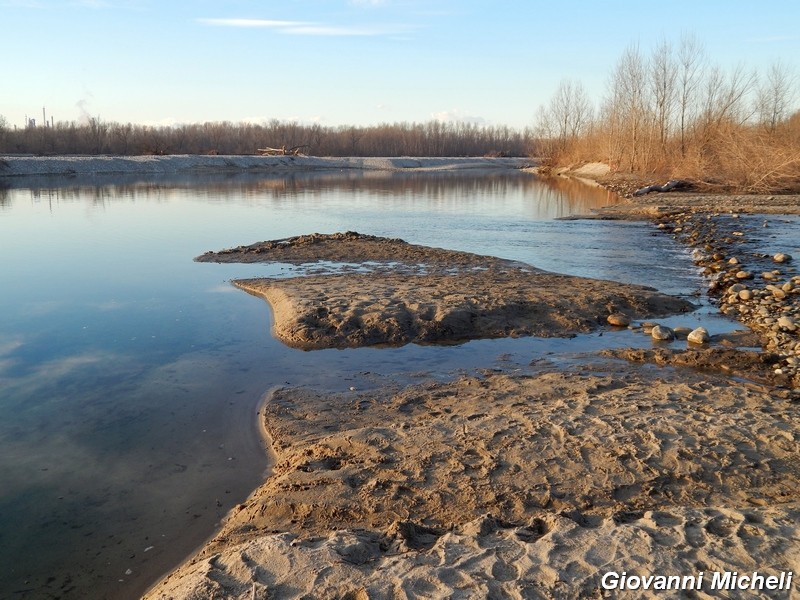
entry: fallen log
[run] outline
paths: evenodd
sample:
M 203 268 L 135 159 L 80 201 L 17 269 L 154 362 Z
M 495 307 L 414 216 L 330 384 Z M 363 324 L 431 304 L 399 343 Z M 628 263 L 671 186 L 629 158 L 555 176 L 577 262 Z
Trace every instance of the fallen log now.
M 683 189 L 691 186 L 691 183 L 685 180 L 671 180 L 663 185 L 652 185 L 640 188 L 633 192 L 633 196 L 639 196 L 654 192 L 658 192 L 662 193 L 678 189 Z
M 273 148 L 269 147 L 256 149 L 262 156 L 273 156 L 277 155 L 288 156 L 286 155 L 295 156 L 300 155 L 300 150 L 309 147 L 309 145 L 299 145 L 287 149 L 285 145 L 280 148 Z

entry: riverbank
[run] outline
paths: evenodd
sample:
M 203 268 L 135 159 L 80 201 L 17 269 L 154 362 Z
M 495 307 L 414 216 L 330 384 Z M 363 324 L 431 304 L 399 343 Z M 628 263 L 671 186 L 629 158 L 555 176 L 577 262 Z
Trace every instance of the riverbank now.
M 195 557 L 160 583 L 145 598 L 326 598 L 499 597 L 573 598 L 602 597 L 601 578 L 607 572 L 685 576 L 710 571 L 800 570 L 800 506 L 796 500 L 800 471 L 794 459 L 800 447 L 791 427 L 800 417 L 800 404 L 772 395 L 768 387 L 732 385 L 730 379 L 683 369 L 629 368 L 623 363 L 586 356 L 584 365 L 566 370 L 544 361 L 525 374 L 489 372 L 448 383 L 426 383 L 399 390 L 330 394 L 299 388 L 277 390 L 268 397 L 263 417 L 277 455 L 273 476 L 231 514 L 219 534 Z M 639 593 L 636 597 L 658 598 L 657 592 Z
M 774 570 L 797 572 L 800 469 L 792 458 L 799 450 L 800 405 L 759 353 L 716 345 L 711 347 L 682 349 L 656 342 L 653 351 L 621 351 L 581 356 L 566 367 L 554 358 L 535 359 L 528 367 L 469 374 L 452 382 L 336 394 L 301 388 L 276 389 L 267 399 L 262 417 L 277 456 L 274 474 L 247 501 L 233 510 L 218 535 L 197 555 L 151 590 L 146 598 L 249 597 L 389 598 L 426 596 L 579 598 L 603 596 L 602 575 L 618 570 L 643 575 L 696 576 L 698 572 Z M 294 248 L 290 240 L 253 245 L 205 256 L 204 260 L 254 260 L 307 261 L 306 250 L 323 259 L 348 262 L 358 255 L 328 252 L 323 238 Z M 321 285 L 291 297 L 311 299 L 310 311 L 335 304 Z M 586 300 L 580 288 L 552 285 L 576 304 Z M 355 277 L 356 288 L 338 298 L 345 305 L 366 282 Z M 257 293 L 269 297 L 270 282 L 262 283 Z M 604 305 L 604 318 L 618 310 Z
M 358 169 L 387 171 L 412 169 L 428 171 L 480 169 L 513 169 L 529 167 L 537 162 L 533 159 L 474 157 L 437 158 L 433 157 L 414 158 L 348 157 L 274 156 L 176 155 L 118 156 L 57 156 L 51 157 L 0 155 L 0 181 L 7 177 L 103 175 L 124 174 L 218 173 L 231 172 L 274 173 L 293 171 Z

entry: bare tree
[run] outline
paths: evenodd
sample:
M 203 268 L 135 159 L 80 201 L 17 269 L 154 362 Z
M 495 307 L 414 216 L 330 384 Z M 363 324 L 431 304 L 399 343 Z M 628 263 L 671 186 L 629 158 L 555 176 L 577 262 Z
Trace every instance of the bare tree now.
M 796 90 L 797 76 L 783 61 L 776 61 L 770 67 L 765 78 L 760 83 L 757 94 L 757 110 L 759 121 L 771 135 L 775 133 L 778 124 L 789 116 L 789 111 L 796 100 Z
M 684 34 L 681 39 L 681 43 L 678 55 L 678 106 L 681 156 L 685 156 L 687 148 L 687 135 L 689 123 L 693 116 L 702 72 L 705 61 L 705 53 L 703 47 L 694 35 Z
M 654 118 L 657 130 L 660 149 L 662 155 L 667 155 L 667 141 L 670 131 L 677 94 L 676 84 L 678 76 L 677 64 L 673 56 L 672 47 L 668 41 L 662 40 L 654 50 L 650 65 L 650 83 L 652 91 Z
M 640 162 L 647 115 L 647 68 L 638 44 L 628 46 L 613 71 L 610 82 L 611 93 L 606 105 L 607 114 L 614 122 L 615 134 L 619 136 L 620 159 L 627 162 L 631 170 L 635 171 L 641 166 Z

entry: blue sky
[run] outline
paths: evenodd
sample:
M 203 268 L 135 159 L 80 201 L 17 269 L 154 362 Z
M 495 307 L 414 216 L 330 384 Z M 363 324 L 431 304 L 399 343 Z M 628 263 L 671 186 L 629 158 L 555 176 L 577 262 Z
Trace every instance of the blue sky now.
M 763 70 L 776 59 L 800 69 L 800 1 L 692 0 L 580 2 L 573 0 L 282 0 L 278 1 L 58 0 L 0 0 L 0 114 L 11 124 L 23 125 L 25 115 L 41 119 L 43 105 L 56 121 L 79 121 L 89 116 L 108 121 L 162 124 L 222 121 L 298 120 L 329 125 L 458 119 L 520 128 L 533 124 L 538 106 L 548 100 L 562 78 L 579 79 L 597 100 L 603 95 L 608 76 L 625 47 L 637 41 L 645 54 L 659 39 L 678 41 L 683 33 L 693 33 L 705 46 L 709 58 L 727 69 L 740 62 Z

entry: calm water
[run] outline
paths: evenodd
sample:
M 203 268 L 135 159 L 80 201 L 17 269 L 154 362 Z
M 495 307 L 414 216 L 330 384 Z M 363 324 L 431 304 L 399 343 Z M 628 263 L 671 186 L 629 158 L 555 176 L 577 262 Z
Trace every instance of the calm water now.
M 402 348 L 306 352 L 288 349 L 271 338 L 267 304 L 230 286 L 230 278 L 292 273 L 281 266 L 196 264 L 191 259 L 207 250 L 306 233 L 351 230 L 419 243 L 516 259 L 553 271 L 652 285 L 670 293 L 689 294 L 701 287 L 687 254 L 647 224 L 600 221 L 557 221 L 555 217 L 587 212 L 612 200 L 606 192 L 568 183 L 555 188 L 518 173 L 416 175 L 379 173 L 335 173 L 281 177 L 175 177 L 156 180 L 16 180 L 11 189 L 0 189 L 0 543 L 0 598 L 133 598 L 209 536 L 220 518 L 259 484 L 267 464 L 256 426 L 256 409 L 264 392 L 275 385 L 308 385 L 328 389 L 367 388 L 388 380 L 427 373 L 438 377 L 511 360 L 523 365 L 540 353 L 570 354 L 600 344 L 596 335 L 566 340 L 491 340 L 446 347 L 410 345 Z M 602 344 L 632 344 L 632 333 L 603 336 Z

